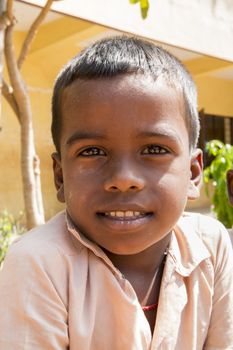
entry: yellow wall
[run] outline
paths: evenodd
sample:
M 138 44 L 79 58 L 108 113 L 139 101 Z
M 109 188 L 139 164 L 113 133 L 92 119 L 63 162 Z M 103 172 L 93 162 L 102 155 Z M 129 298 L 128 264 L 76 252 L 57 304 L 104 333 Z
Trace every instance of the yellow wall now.
M 229 117 L 233 117 L 233 81 L 229 80 L 218 79 L 214 77 L 203 76 L 205 77 L 196 77 L 196 83 L 198 88 L 199 98 L 199 107 L 200 109 L 204 108 L 206 114 L 210 114 Z

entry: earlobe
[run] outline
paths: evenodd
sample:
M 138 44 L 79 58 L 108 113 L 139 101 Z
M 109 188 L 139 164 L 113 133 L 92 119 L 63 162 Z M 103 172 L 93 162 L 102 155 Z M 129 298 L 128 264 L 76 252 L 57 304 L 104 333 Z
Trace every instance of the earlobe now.
M 61 159 L 60 155 L 56 152 L 55 152 L 50 156 L 52 156 L 53 162 L 53 166 L 54 180 L 55 186 L 57 190 L 57 200 L 63 203 L 65 202 L 64 190 L 63 177 L 62 167 L 61 163 Z
M 197 199 L 200 195 L 200 190 L 202 183 L 203 160 L 203 154 L 201 150 L 202 149 L 196 149 L 193 153 L 191 158 L 190 167 L 190 179 L 188 191 L 188 198 L 189 200 L 193 200 Z
M 227 184 L 228 194 L 229 200 L 231 205 L 233 206 L 233 171 L 232 169 L 227 172 Z

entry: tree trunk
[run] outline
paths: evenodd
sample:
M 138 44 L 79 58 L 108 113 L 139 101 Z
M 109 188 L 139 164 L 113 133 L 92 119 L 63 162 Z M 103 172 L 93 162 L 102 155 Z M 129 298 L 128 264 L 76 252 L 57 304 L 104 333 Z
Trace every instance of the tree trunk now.
M 35 152 L 34 141 L 34 135 L 32 121 L 32 115 L 28 93 L 24 91 L 17 92 L 22 96 L 20 103 L 19 109 L 21 122 L 21 166 L 23 186 L 24 201 L 26 209 L 27 227 L 31 228 L 37 225 L 44 223 L 44 215 L 41 191 L 40 175 L 39 158 Z
M 34 141 L 34 136 L 32 122 L 32 112 L 31 112 L 29 96 L 24 82 L 18 68 L 13 48 L 13 24 L 11 23 L 7 28 L 5 32 L 5 46 L 6 62 L 10 79 L 13 89 L 15 98 L 18 108 L 18 118 L 20 122 L 21 130 L 21 166 L 23 186 L 23 191 L 25 207 L 26 211 L 27 227 L 30 228 L 43 223 L 44 219 L 43 206 L 41 198 L 40 177 L 40 173 L 38 170 L 38 157 L 35 152 Z
M 34 135 L 32 120 L 32 114 L 29 96 L 26 85 L 20 72 L 20 69 L 28 53 L 31 44 L 37 32 L 39 27 L 49 11 L 54 0 L 48 0 L 29 29 L 21 49 L 18 60 L 17 59 L 14 51 L 13 40 L 13 32 L 15 20 L 13 13 L 13 6 L 14 0 L 0 0 L 0 3 L 6 2 L 6 15 L 5 17 L 7 20 L 5 32 L 5 52 L 6 64 L 11 86 L 9 87 L 3 80 L 3 86 L 2 93 L 15 113 L 20 124 L 21 136 L 21 167 L 23 186 L 23 192 L 27 225 L 28 228 L 44 223 L 44 215 L 40 177 L 40 165 L 39 158 L 35 152 Z
M 3 72 L 3 62 L 4 44 L 4 34 L 5 26 L 4 15 L 6 7 L 6 0 L 0 0 L 0 124 L 1 122 L 2 106 L 2 102 L 1 104 L 2 98 L 1 100 L 2 92 Z M 1 123 L 0 125 L 1 128 Z
M 27 225 L 28 229 L 41 224 L 44 223 L 44 214 L 41 191 L 40 174 L 39 159 L 35 152 L 33 127 L 32 122 L 32 113 L 30 104 L 30 100 L 26 85 L 22 77 L 18 66 L 13 44 L 13 31 L 15 20 L 13 14 L 13 0 L 7 0 L 7 10 L 8 22 L 5 32 L 5 52 L 6 64 L 9 76 L 9 78 L 12 88 L 7 90 L 9 91 L 13 90 L 13 93 L 11 97 L 16 106 L 14 110 L 20 123 L 21 137 L 21 168 L 23 187 L 23 192 Z

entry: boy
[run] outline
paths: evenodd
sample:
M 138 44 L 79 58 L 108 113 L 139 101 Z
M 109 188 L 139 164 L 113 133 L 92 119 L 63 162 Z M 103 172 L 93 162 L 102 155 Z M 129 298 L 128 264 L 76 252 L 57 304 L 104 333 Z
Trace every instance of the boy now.
M 142 350 L 153 349 L 170 350 L 233 349 L 233 258 L 228 235 L 221 224 L 214 220 L 195 214 L 183 214 L 187 199 L 197 199 L 202 175 L 202 152 L 196 148 L 199 130 L 195 85 L 190 76 L 179 61 L 162 49 L 140 39 L 123 37 L 116 37 L 98 42 L 85 50 L 71 61 L 60 74 L 54 87 L 52 133 L 56 151 L 52 156 L 55 182 L 59 201 L 66 203 L 66 213 L 60 213 L 45 225 L 35 229 L 13 244 L 4 265 L 0 281 L 0 348 L 6 350 L 20 349 L 123 350 Z

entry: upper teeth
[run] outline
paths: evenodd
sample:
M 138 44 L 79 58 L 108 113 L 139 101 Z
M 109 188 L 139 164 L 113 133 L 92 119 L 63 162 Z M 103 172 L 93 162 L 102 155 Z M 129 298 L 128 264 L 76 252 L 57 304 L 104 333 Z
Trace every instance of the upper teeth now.
M 112 212 L 108 212 L 104 214 L 107 215 L 114 217 L 116 216 L 117 217 L 133 217 L 142 215 L 144 213 L 137 211 L 110 211 Z

